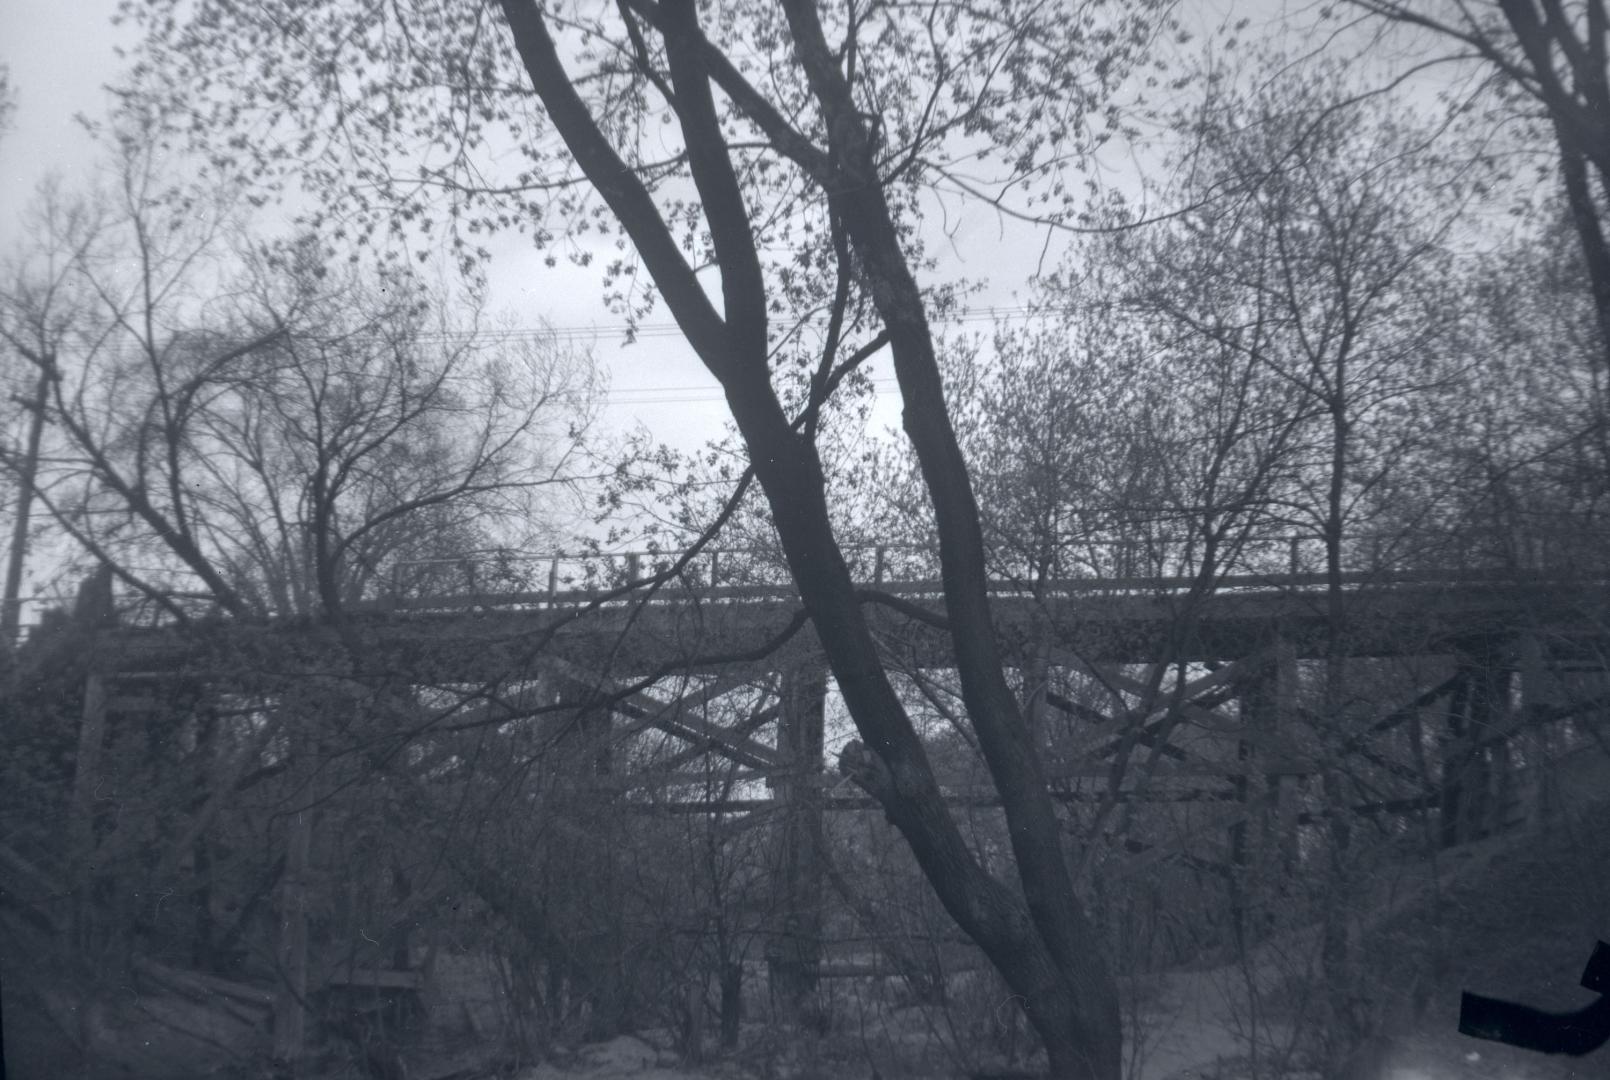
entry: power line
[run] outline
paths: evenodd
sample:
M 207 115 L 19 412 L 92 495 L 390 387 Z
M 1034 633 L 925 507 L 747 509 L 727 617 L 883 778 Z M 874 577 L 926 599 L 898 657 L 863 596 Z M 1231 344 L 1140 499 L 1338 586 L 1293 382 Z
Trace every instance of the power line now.
M 512 328 L 488 331 L 442 331 L 420 334 L 419 340 L 445 342 L 473 338 L 489 344 L 533 343 L 557 340 L 566 344 L 589 343 L 607 336 L 624 336 L 632 329 L 636 340 L 673 339 L 682 337 L 681 327 L 674 322 L 639 323 L 634 329 L 622 321 L 601 324 Z M 610 406 L 692 404 L 720 401 L 725 396 L 718 385 L 691 385 L 612 389 L 604 397 Z M 933 321 L 949 325 L 1025 321 L 1045 314 L 1025 304 L 977 309 L 967 309 L 942 316 Z M 874 395 L 884 396 L 898 389 L 894 378 L 872 379 Z
M 562 344 L 590 344 L 603 338 L 633 333 L 636 340 L 675 339 L 682 337 L 681 327 L 675 322 L 640 323 L 633 327 L 624 322 L 609 322 L 601 324 L 418 331 L 409 336 L 412 341 L 422 344 L 451 345 L 467 344 L 488 345 L 558 342 Z M 604 397 L 608 405 L 656 405 L 718 401 L 724 396 L 719 386 L 712 384 L 611 389 Z M 931 321 L 944 325 L 959 325 L 989 322 L 1020 322 L 1044 316 L 1045 312 L 1023 305 L 969 309 L 940 316 Z M 872 379 L 874 394 L 881 396 L 895 391 L 897 381 L 892 378 Z M 348 341 L 376 340 L 357 335 Z M 126 350 L 114 345 L 112 352 L 119 355 Z
M 419 341 L 448 342 L 475 340 L 490 343 L 505 343 L 558 340 L 571 343 L 633 334 L 638 341 L 682 337 L 682 329 L 673 321 L 638 323 L 634 327 L 625 322 L 611 321 L 602 323 L 496 329 L 425 331 L 413 335 Z M 1001 321 L 1016 322 L 1044 316 L 1045 312 L 1025 304 L 967 310 L 934 317 L 931 322 L 947 325 L 959 325 Z
M 724 400 L 724 393 L 717 384 L 701 386 L 693 385 L 612 389 L 604 396 L 608 405 L 655 405 L 710 402 Z M 875 394 L 881 396 L 897 390 L 897 380 L 892 377 L 870 379 Z

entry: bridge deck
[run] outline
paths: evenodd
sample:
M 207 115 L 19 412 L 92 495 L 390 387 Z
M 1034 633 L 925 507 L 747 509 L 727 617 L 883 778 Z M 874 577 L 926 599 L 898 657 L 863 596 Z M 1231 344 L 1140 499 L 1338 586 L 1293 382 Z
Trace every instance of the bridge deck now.
M 669 585 L 635 590 L 571 589 L 392 599 L 355 608 L 351 622 L 358 636 L 387 669 L 416 671 L 436 679 L 477 679 L 519 670 L 544 655 L 590 666 L 607 653 L 618 672 L 729 666 L 786 632 L 803 614 L 793 590 L 771 585 L 726 585 L 700 589 Z M 1060 647 L 1090 662 L 1235 659 L 1281 636 L 1302 656 L 1315 657 L 1325 645 L 1328 607 L 1323 575 L 1227 576 L 1209 593 L 1194 593 L 1187 578 L 1068 579 L 1030 589 L 1010 580 L 993 584 L 995 622 L 1008 656 L 1050 630 Z M 1462 572 L 1346 576 L 1349 653 L 1360 657 L 1446 653 L 1471 640 L 1527 632 L 1539 635 L 1552 660 L 1596 659 L 1610 623 L 1610 581 L 1595 576 Z M 119 629 L 107 642 L 116 669 L 160 668 L 234 645 L 317 654 L 329 647 L 331 630 L 305 618 L 260 621 L 202 620 L 202 634 L 172 626 Z M 875 628 L 919 666 L 949 667 L 948 643 L 935 626 L 945 618 L 942 596 L 934 581 L 887 581 L 862 593 Z M 789 641 L 792 649 L 812 647 L 808 624 Z M 1172 656 L 1160 655 L 1169 640 L 1178 648 Z

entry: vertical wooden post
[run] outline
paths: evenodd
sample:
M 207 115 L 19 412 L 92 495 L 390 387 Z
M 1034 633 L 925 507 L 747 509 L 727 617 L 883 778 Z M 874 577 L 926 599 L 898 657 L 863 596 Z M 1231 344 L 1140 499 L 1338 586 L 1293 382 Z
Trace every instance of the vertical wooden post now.
M 792 665 L 783 672 L 778 742 L 786 771 L 775 781 L 776 799 L 784 807 L 778 881 L 780 915 L 778 932 L 767 954 L 772 993 L 786 1023 L 808 1023 L 821 955 L 823 854 L 823 787 L 822 783 L 826 671 L 818 662 Z
M 95 800 L 101 781 L 101 763 L 106 731 L 107 695 L 104 676 L 92 670 L 85 679 L 83 704 L 78 736 L 73 788 L 72 817 L 69 824 L 71 880 L 73 895 L 72 925 L 75 942 L 81 950 L 89 945 L 92 906 L 91 893 L 97 839 L 95 833 Z
M 560 703 L 577 705 L 579 711 L 575 717 L 574 734 L 587 755 L 584 771 L 590 777 L 608 776 L 613 772 L 612 722 L 614 714 L 606 707 L 580 708 L 593 695 L 592 689 L 580 682 L 566 679 L 560 685 L 558 699 Z M 589 780 L 585 786 L 595 786 L 594 782 Z
M 1495 798 L 1495 786 L 1501 786 L 1506 777 L 1494 771 L 1508 769 L 1507 747 L 1493 735 L 1503 727 L 1508 708 L 1512 671 L 1504 665 L 1488 642 L 1461 658 L 1460 684 L 1451 698 L 1448 723 L 1450 736 L 1444 750 L 1442 807 L 1442 843 L 1445 847 L 1485 837 L 1501 824 L 1494 816 L 1502 812 L 1501 801 Z
M 288 1068 L 292 1076 L 301 1076 L 306 1040 L 306 1016 L 303 1004 L 308 998 L 308 918 L 307 889 L 313 810 L 305 809 L 292 816 L 288 824 L 285 866 L 279 888 L 279 925 L 278 960 L 280 979 L 274 1010 L 273 1055 L 275 1060 Z
M 1528 742 L 1528 763 L 1525 771 L 1524 812 L 1526 826 L 1535 828 L 1547 823 L 1553 808 L 1555 783 L 1551 739 L 1552 726 L 1531 723 L 1540 710 L 1561 701 L 1559 679 L 1549 668 L 1545 649 L 1538 635 L 1533 633 L 1525 636 L 1517 645 L 1518 706 L 1527 716 L 1527 729 L 1531 732 Z
M 738 1048 L 742 1011 L 742 996 L 743 966 L 741 960 L 724 960 L 720 974 L 720 1044 L 723 1050 L 729 1051 Z
M 1035 746 L 1044 746 L 1051 663 L 1052 628 L 1049 619 L 1038 613 L 1033 620 L 1033 638 L 1029 645 L 1027 662 L 1022 671 L 1023 685 L 1023 714 Z
M 552 744 L 559 752 L 554 757 L 554 764 L 560 772 L 557 781 L 567 787 L 582 789 L 594 786 L 588 777 L 607 775 L 613 771 L 612 735 L 612 713 L 604 707 L 585 709 L 585 703 L 595 695 L 580 671 L 546 669 L 542 677 L 548 688 L 544 693 L 546 702 L 557 707 L 541 724 L 548 732 Z
M 1439 795 L 1439 839 L 1441 848 L 1450 848 L 1460 843 L 1464 798 L 1464 758 L 1468 751 L 1466 736 L 1467 724 L 1466 712 L 1471 691 L 1472 672 L 1469 664 L 1461 660 L 1449 699 L 1446 721 L 1446 730 L 1441 749 L 1441 783 Z
M 1241 932 L 1246 911 L 1265 882 L 1287 880 L 1297 861 L 1297 833 L 1290 775 L 1284 772 L 1280 754 L 1271 755 L 1270 748 L 1280 744 L 1282 726 L 1293 711 L 1296 682 L 1296 653 L 1290 642 L 1281 638 L 1272 648 L 1272 657 L 1248 684 L 1240 699 L 1244 736 L 1238 743 L 1238 762 L 1243 772 L 1237 776 L 1234 787 L 1239 801 L 1247 808 L 1247 818 L 1232 828 L 1230 840 L 1232 868 L 1238 894 L 1234 899 L 1237 930 Z
M 1267 848 L 1278 853 L 1283 874 L 1288 875 L 1295 870 L 1299 855 L 1296 801 L 1293 777 L 1286 772 L 1268 775 L 1270 811 L 1269 823 L 1274 833 Z M 1296 649 L 1289 640 L 1283 639 L 1276 645 L 1270 709 L 1270 733 L 1277 737 L 1286 720 L 1296 714 L 1298 681 Z
M 570 669 L 544 670 L 549 702 L 559 707 L 543 724 L 549 733 L 553 802 L 549 811 L 576 826 L 553 834 L 546 858 L 569 867 L 561 895 L 574 898 L 584 915 L 584 932 L 547 956 L 550 1007 L 567 995 L 574 1011 L 586 1005 L 583 1037 L 594 1042 L 610 1038 L 624 1030 L 627 1004 L 622 927 L 618 910 L 619 886 L 615 877 L 614 829 L 610 800 L 599 797 L 599 778 L 612 772 L 611 713 L 605 708 L 585 708 L 596 695 L 585 671 Z
M 1504 733 L 1509 727 L 1513 670 L 1490 651 L 1481 669 L 1480 694 L 1472 698 L 1472 735 L 1477 751 L 1473 760 L 1479 772 L 1478 780 L 1482 795 L 1480 804 L 1471 808 L 1477 815 L 1473 822 L 1474 835 L 1481 837 L 1491 836 L 1503 828 L 1506 799 L 1511 781 L 1511 759 L 1509 739 Z

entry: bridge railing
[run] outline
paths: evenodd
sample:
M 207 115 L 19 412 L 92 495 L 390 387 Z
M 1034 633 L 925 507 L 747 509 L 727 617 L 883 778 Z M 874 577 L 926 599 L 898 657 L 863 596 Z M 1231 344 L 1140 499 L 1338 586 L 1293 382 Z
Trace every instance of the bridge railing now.
M 470 605 L 546 606 L 575 604 L 648 579 L 679 561 L 683 552 L 640 550 L 603 553 L 500 554 L 398 562 L 363 605 L 389 609 L 455 608 Z M 1473 530 L 1348 536 L 1342 540 L 1342 570 L 1349 583 L 1555 577 L 1574 581 L 1610 579 L 1610 545 L 1587 531 L 1562 529 L 1556 536 Z M 1193 583 L 1201 564 L 1200 546 L 1177 537 L 1071 537 L 1047 551 L 993 549 L 988 566 L 992 589 L 1001 594 L 1031 592 L 1094 594 L 1177 591 Z M 693 592 L 712 598 L 762 598 L 792 595 L 795 587 L 777 550 L 704 548 L 679 573 L 660 587 L 666 600 Z M 1217 589 L 1321 586 L 1324 582 L 1325 544 L 1313 535 L 1273 535 L 1253 538 L 1220 555 L 1213 583 Z M 909 595 L 935 594 L 941 586 L 938 552 L 932 546 L 910 543 L 847 544 L 842 550 L 857 583 Z M 118 597 L 118 620 L 125 625 L 158 625 L 173 621 L 170 609 L 134 595 Z M 186 590 L 177 578 L 163 595 L 197 619 L 218 613 L 210 594 Z
M 1347 536 L 1342 540 L 1342 569 L 1348 583 L 1558 579 L 1567 582 L 1610 582 L 1610 540 L 1590 529 L 1563 526 L 1553 532 L 1487 529 Z M 572 605 L 647 578 L 677 562 L 681 552 L 643 550 L 609 553 L 527 555 L 508 552 L 482 557 L 400 561 L 359 606 L 385 610 L 448 608 L 491 604 L 514 606 Z M 1176 537 L 1069 537 L 1052 551 L 992 550 L 988 569 L 995 592 L 1019 594 L 1041 588 L 1050 593 L 1096 594 L 1177 591 L 1193 583 L 1200 566 L 1200 548 Z M 1217 566 L 1213 588 L 1310 588 L 1324 584 L 1325 550 L 1322 539 L 1311 535 L 1269 535 L 1240 544 Z M 791 595 L 794 586 L 776 550 L 714 548 L 701 551 L 659 594 L 668 600 L 692 591 L 713 598 L 759 598 Z M 938 552 L 930 546 L 904 543 L 846 545 L 843 553 L 857 582 L 905 594 L 937 594 L 940 580 Z M 214 598 L 180 575 L 172 576 L 161 605 L 143 594 L 121 593 L 116 597 L 117 621 L 127 627 L 171 624 L 175 606 L 198 620 L 220 613 Z M 19 628 L 19 642 L 67 615 L 65 609 L 37 604 L 38 615 Z
M 400 562 L 393 569 L 388 603 L 413 606 L 502 598 L 512 602 L 552 602 L 594 596 L 665 573 L 685 556 L 681 551 L 631 550 L 618 552 L 520 554 Z M 1077 590 L 1179 588 L 1201 570 L 1201 544 L 1184 538 L 1156 537 L 1072 538 L 1036 552 L 993 550 L 988 567 L 994 589 L 1016 593 L 1042 586 Z M 1540 537 L 1497 537 L 1467 533 L 1352 535 L 1341 540 L 1341 569 L 1350 581 L 1394 577 L 1587 571 L 1582 552 L 1571 552 Z M 1322 582 L 1328 564 L 1324 539 L 1310 535 L 1277 535 L 1250 539 L 1219 552 L 1215 578 L 1220 585 L 1312 585 Z M 701 551 L 660 587 L 670 594 L 691 590 L 726 596 L 787 594 L 795 587 L 778 550 L 710 548 Z M 913 543 L 847 544 L 842 551 L 855 580 L 866 585 L 906 592 L 937 591 L 941 575 L 937 549 Z

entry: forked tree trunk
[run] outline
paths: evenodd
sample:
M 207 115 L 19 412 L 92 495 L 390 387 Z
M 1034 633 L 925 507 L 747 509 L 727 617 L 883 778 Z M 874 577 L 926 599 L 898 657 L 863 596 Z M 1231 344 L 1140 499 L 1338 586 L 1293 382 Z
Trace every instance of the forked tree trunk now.
M 635 6 L 636 17 L 661 35 L 687 159 L 718 263 L 724 314 L 716 311 L 642 181 L 616 151 L 563 69 L 542 8 L 530 0 L 501 0 L 514 43 L 553 127 L 630 238 L 686 338 L 721 385 L 771 512 L 785 558 L 850 714 L 871 753 L 852 743 L 840 765 L 880 802 L 953 919 L 978 943 L 1017 995 L 1045 1045 L 1053 1075 L 1081 1080 L 1119 1080 L 1122 1054 L 1118 995 L 1092 928 L 1075 898 L 1058 822 L 1027 725 L 1006 679 L 992 628 L 978 508 L 946 408 L 931 331 L 874 164 L 870 133 L 809 2 L 783 3 L 796 53 L 829 135 L 826 149 L 813 145 L 755 92 L 702 35 L 692 0 Z M 1006 814 L 1020 890 L 995 879 L 971 853 L 944 802 L 921 741 L 888 675 L 830 521 L 823 467 L 808 429 L 803 435 L 785 413 L 770 382 L 769 293 L 746 203 L 712 92 L 712 79 L 820 187 L 846 234 L 890 342 L 905 408 L 904 420 L 936 512 L 946 610 L 964 699 Z

